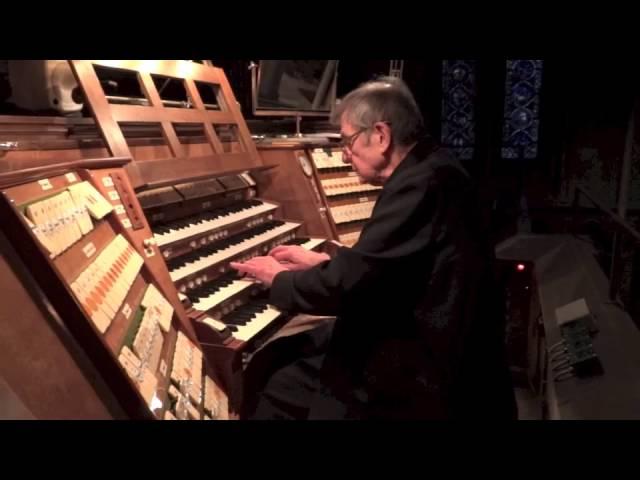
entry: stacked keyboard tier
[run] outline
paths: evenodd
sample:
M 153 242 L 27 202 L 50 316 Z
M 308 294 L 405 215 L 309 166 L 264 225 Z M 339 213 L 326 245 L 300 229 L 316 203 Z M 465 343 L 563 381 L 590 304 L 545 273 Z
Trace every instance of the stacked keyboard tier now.
M 338 242 L 350 247 L 357 243 L 362 228 L 371 215 L 381 189 L 381 187 L 363 183 L 350 164 L 345 162 L 342 151 L 338 149 L 327 149 L 315 148 L 310 153 L 317 173 L 318 183 L 326 202 L 328 211 Z
M 282 314 L 273 306 L 265 306 L 265 311 L 256 311 L 254 317 L 240 323 L 233 316 L 234 311 L 249 308 L 256 296 L 263 294 L 265 290 L 262 285 L 248 278 L 242 278 L 229 266 L 232 261 L 244 262 L 255 256 L 265 255 L 278 245 L 294 242 L 306 248 L 315 249 L 324 243 L 323 239 L 301 238 L 296 235 L 301 223 L 277 218 L 278 203 L 256 197 L 256 183 L 248 172 L 236 175 L 229 175 L 141 192 L 138 197 L 150 221 L 155 243 L 159 248 L 181 299 L 200 331 L 211 329 L 217 337 L 214 342 L 224 344 L 235 342 L 247 343 L 281 318 Z
M 215 377 L 223 378 L 226 390 L 235 390 L 231 385 L 239 383 L 244 359 L 263 344 L 288 321 L 289 316 L 267 302 L 268 292 L 264 285 L 248 277 L 243 277 L 230 267 L 231 262 L 243 262 L 257 256 L 267 255 L 273 248 L 285 244 L 296 245 L 309 249 L 320 249 L 325 239 L 298 236 L 301 223 L 280 218 L 279 204 L 257 196 L 258 185 L 249 172 L 238 174 L 220 176 L 138 192 L 138 197 L 153 232 L 153 241 L 158 248 L 180 299 L 195 329 L 197 338 L 215 371 Z M 178 418 L 190 415 L 183 404 L 190 397 L 176 395 L 180 388 L 176 385 L 172 391 L 177 406 L 181 413 L 172 412 Z M 230 407 L 237 410 L 240 396 L 231 394 Z

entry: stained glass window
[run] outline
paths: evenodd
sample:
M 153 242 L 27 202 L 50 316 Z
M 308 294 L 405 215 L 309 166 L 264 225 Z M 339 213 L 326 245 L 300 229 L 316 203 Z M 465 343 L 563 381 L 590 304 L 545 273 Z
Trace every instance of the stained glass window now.
M 506 75 L 504 113 L 504 119 L 502 133 L 502 157 L 506 159 L 535 159 L 538 153 L 540 90 L 542 83 L 543 60 L 507 60 L 506 67 Z
M 443 60 L 443 66 L 442 85 L 443 89 L 442 102 L 442 120 L 441 143 L 448 148 L 460 159 L 469 159 L 473 157 L 475 142 L 475 108 L 476 84 L 475 61 Z

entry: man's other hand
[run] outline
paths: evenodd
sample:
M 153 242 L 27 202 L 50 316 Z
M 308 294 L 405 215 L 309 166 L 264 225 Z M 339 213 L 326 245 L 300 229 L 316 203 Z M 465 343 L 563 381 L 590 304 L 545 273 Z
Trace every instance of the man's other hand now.
M 284 266 L 287 270 L 305 270 L 315 266 L 325 261 L 330 259 L 329 255 L 308 250 L 300 246 L 289 246 L 281 245 L 276 247 L 269 252 L 269 255 L 274 258 Z
M 243 263 L 235 262 L 230 262 L 231 267 L 236 270 L 247 275 L 248 277 L 253 278 L 267 286 L 270 287 L 275 276 L 282 271 L 288 270 L 284 266 L 279 263 L 276 259 L 270 256 L 262 256 L 260 257 L 255 257 Z

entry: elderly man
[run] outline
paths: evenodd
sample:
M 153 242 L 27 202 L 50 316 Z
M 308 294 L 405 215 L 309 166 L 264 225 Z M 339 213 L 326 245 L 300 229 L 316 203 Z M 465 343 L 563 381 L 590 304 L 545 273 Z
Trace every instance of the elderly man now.
M 340 123 L 345 161 L 350 162 L 362 181 L 384 186 L 369 220 L 362 230 L 359 241 L 351 248 L 340 248 L 332 258 L 294 246 L 277 247 L 266 256 L 254 258 L 244 263 L 232 263 L 232 267 L 270 286 L 270 302 L 282 310 L 338 317 L 319 365 L 318 379 L 305 379 L 300 398 L 292 398 L 292 402 L 309 404 L 292 418 L 345 419 L 389 418 L 393 419 L 516 418 L 516 406 L 504 352 L 504 325 L 496 300 L 492 265 L 493 255 L 481 223 L 472 181 L 461 165 L 424 133 L 423 118 L 409 89 L 400 79 L 384 78 L 364 84 L 346 96 L 336 109 L 335 117 Z M 297 376 L 286 375 L 275 383 L 283 391 L 295 392 Z M 264 392 L 263 402 L 275 398 Z

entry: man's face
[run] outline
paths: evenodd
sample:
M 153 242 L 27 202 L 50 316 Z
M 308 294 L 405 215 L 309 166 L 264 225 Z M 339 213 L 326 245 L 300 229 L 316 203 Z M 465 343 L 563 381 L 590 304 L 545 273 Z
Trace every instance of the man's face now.
M 345 162 L 351 164 L 363 183 L 370 183 L 376 185 L 382 184 L 379 178 L 380 172 L 389 164 L 385 154 L 388 148 L 388 142 L 385 143 L 384 134 L 380 132 L 380 125 L 377 124 L 370 128 L 355 128 L 343 117 L 341 120 L 341 134 L 343 141 L 343 158 Z

